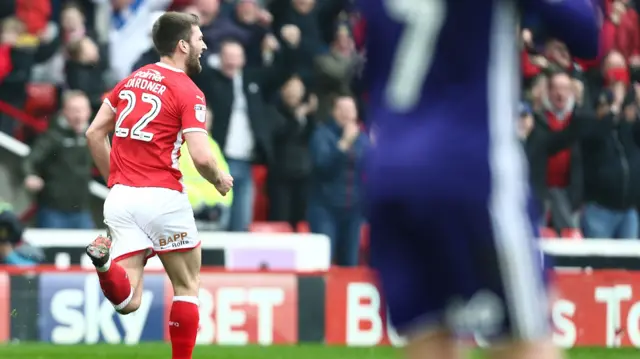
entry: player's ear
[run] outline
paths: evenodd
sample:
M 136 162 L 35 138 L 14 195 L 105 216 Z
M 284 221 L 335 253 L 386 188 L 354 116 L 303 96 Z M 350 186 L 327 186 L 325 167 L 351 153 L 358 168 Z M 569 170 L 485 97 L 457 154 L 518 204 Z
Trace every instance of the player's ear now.
M 178 47 L 182 52 L 187 53 L 189 52 L 189 47 L 188 43 L 184 40 L 179 40 L 178 45 Z

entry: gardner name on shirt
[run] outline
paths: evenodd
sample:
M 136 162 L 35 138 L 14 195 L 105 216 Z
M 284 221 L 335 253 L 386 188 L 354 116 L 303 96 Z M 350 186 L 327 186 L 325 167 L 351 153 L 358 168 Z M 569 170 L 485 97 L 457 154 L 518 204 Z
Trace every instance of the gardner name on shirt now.
M 148 69 L 144 71 L 139 71 L 135 73 L 134 77 L 130 78 L 127 82 L 124 87 L 127 88 L 136 88 L 147 91 L 152 92 L 158 95 L 163 95 L 166 90 L 166 86 L 162 85 L 161 82 L 165 77 L 160 74 L 160 72 L 152 69 Z

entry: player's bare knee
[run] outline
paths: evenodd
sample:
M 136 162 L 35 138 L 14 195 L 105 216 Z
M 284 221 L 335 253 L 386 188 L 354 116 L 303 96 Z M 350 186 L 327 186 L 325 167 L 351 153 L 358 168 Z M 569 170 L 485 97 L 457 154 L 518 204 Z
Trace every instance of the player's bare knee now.
M 134 287 L 132 296 L 130 301 L 121 309 L 117 308 L 116 309 L 117 312 L 122 315 L 126 315 L 132 313 L 136 311 L 140 308 L 142 301 L 142 297 L 143 289 L 141 281 L 140 284 Z
M 140 308 L 142 301 L 142 294 L 137 292 L 139 291 L 135 291 L 133 296 L 130 302 L 125 306 L 121 309 L 117 310 L 118 313 L 122 315 L 126 315 L 132 313 L 136 311 Z

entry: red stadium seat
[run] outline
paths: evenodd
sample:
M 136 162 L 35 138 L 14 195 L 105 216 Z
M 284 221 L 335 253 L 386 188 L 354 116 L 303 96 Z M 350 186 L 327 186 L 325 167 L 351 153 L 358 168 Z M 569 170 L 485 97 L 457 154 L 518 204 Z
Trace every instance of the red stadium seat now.
M 50 115 L 57 110 L 57 92 L 55 86 L 48 84 L 43 84 L 33 83 L 27 85 L 26 89 L 27 95 L 27 100 L 25 106 L 25 111 L 30 114 L 37 117 Z
M 289 223 L 285 222 L 255 222 L 250 225 L 249 232 L 270 233 L 289 233 L 294 232 Z
M 311 232 L 310 229 L 308 222 L 299 222 L 296 227 L 296 232 L 301 233 L 309 233 Z
M 558 238 L 558 235 L 554 229 L 546 227 L 544 227 L 540 229 L 540 236 L 543 238 L 551 239 L 555 239 Z
M 561 237 L 564 239 L 575 240 L 579 240 L 583 239 L 583 235 L 579 229 L 563 229 L 561 233 Z
M 267 167 L 263 165 L 257 165 L 252 167 L 252 172 L 255 189 L 254 208 L 254 212 L 253 221 L 259 222 L 267 220 L 268 204 L 268 200 L 266 184 L 267 180 Z

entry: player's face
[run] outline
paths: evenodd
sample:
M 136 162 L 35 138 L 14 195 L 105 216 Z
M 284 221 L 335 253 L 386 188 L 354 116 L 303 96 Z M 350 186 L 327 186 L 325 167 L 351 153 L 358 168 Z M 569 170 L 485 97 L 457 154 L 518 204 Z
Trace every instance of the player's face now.
M 191 75 L 197 74 L 201 72 L 202 68 L 200 61 L 200 58 L 203 52 L 207 48 L 204 42 L 203 38 L 203 34 L 198 26 L 194 26 L 192 29 L 192 35 L 189 44 L 190 44 L 186 64 L 186 69 L 188 74 Z

